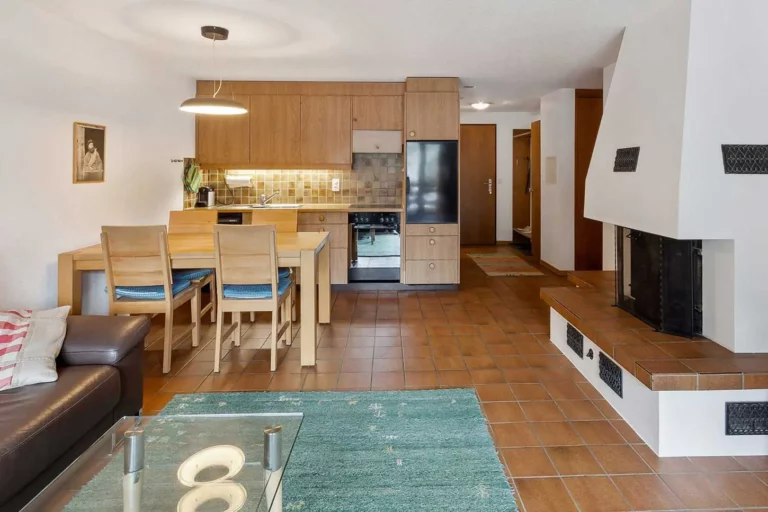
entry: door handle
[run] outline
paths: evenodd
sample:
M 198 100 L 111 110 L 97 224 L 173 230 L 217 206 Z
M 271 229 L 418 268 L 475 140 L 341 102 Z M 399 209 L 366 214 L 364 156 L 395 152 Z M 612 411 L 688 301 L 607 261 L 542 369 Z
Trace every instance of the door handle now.
M 487 183 L 489 196 L 493 194 L 493 180 L 489 178 Z

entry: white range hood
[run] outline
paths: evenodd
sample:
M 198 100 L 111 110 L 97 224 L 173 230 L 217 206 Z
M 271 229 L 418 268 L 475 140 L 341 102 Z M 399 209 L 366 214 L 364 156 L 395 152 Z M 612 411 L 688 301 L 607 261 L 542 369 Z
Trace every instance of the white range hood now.
M 768 0 L 672 0 L 667 8 L 632 26 L 627 26 L 586 181 L 585 215 L 589 218 L 674 238 L 704 240 L 704 334 L 736 352 L 768 352 L 768 174 L 758 173 L 764 168 L 768 142 L 768 30 L 764 30 L 768 12 Z M 618 156 L 637 151 L 636 166 L 632 172 L 632 157 L 614 169 Z

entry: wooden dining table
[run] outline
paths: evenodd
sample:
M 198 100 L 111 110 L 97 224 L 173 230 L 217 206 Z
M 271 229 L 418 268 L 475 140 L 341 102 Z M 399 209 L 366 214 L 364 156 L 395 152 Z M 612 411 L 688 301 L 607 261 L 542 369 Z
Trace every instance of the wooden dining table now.
M 300 316 L 300 354 L 302 366 L 314 366 L 316 362 L 316 350 L 318 339 L 318 323 L 330 324 L 331 290 L 330 281 L 329 232 L 297 232 L 293 233 L 276 233 L 276 239 L 279 267 L 299 268 L 301 273 Z M 87 271 L 104 271 L 102 248 L 100 244 L 58 254 L 58 306 L 71 305 L 71 314 L 81 314 L 82 298 L 82 272 Z M 168 234 L 168 241 L 172 269 L 214 268 L 214 242 L 212 233 L 195 233 L 191 234 Z M 316 289 L 316 293 L 308 292 Z

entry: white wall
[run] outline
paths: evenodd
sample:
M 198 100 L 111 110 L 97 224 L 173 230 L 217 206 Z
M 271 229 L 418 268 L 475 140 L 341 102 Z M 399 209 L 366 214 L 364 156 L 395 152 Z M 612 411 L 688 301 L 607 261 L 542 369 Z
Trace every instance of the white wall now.
M 15 307 L 43 308 L 57 305 L 57 253 L 99 242 L 100 225 L 166 223 L 169 210 L 183 207 L 178 163 L 172 167 L 170 159 L 194 155 L 194 118 L 178 111 L 178 103 L 195 92 L 194 81 L 169 74 L 148 56 L 134 53 L 94 33 L 49 17 L 21 0 L 4 0 L 0 9 L 1 19 L 14 20 L 0 34 L 0 60 L 3 64 L 3 78 L 0 82 L 0 181 L 4 190 L 0 208 L 0 238 L 5 248 L 0 255 L 0 309 Z M 77 121 L 106 125 L 105 184 L 72 184 L 73 123 Z
M 616 248 L 615 225 L 605 222 L 603 224 L 603 263 L 602 267 L 604 271 L 614 271 L 616 264 Z M 615 63 L 608 66 L 603 69 L 603 95 L 604 111 L 606 106 L 616 64 Z
M 514 157 L 513 152 L 513 129 L 529 129 L 532 121 L 531 113 L 521 112 L 462 112 L 460 119 L 461 124 L 496 124 L 496 235 L 497 241 L 511 241 L 513 236 L 512 214 L 512 178 Z
M 574 234 L 574 221 L 575 195 L 574 180 L 575 136 L 575 89 L 562 89 L 541 97 L 541 259 L 560 270 L 566 271 L 574 269 L 574 253 L 575 249 Z M 556 158 L 557 166 L 556 183 L 547 183 L 548 161 L 550 157 Z

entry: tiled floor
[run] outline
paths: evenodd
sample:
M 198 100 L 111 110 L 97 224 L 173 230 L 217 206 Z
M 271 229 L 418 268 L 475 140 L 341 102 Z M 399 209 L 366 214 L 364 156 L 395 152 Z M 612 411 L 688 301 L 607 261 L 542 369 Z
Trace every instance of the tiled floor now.
M 376 292 L 334 294 L 331 325 L 323 328 L 316 369 L 301 369 L 297 343 L 290 349 L 282 349 L 278 372 L 269 373 L 268 350 L 261 350 L 269 334 L 268 317 L 259 317 L 254 325 L 246 324 L 241 348 L 227 348 L 219 375 L 213 375 L 213 327 L 206 323 L 202 346 L 192 350 L 188 339 L 174 350 L 171 375 L 163 376 L 160 370 L 161 317 L 152 333 L 146 359 L 145 412 L 149 414 L 161 409 L 175 393 L 224 391 L 373 390 L 473 387 L 478 393 L 502 462 L 525 512 L 558 511 L 764 510 L 768 512 L 768 457 L 657 458 L 548 340 L 548 308 L 539 298 L 539 287 L 568 285 L 565 279 L 547 273 L 547 277 L 488 278 L 469 258 L 462 257 L 460 291 L 416 293 Z M 472 248 L 470 252 L 512 250 L 505 247 Z

